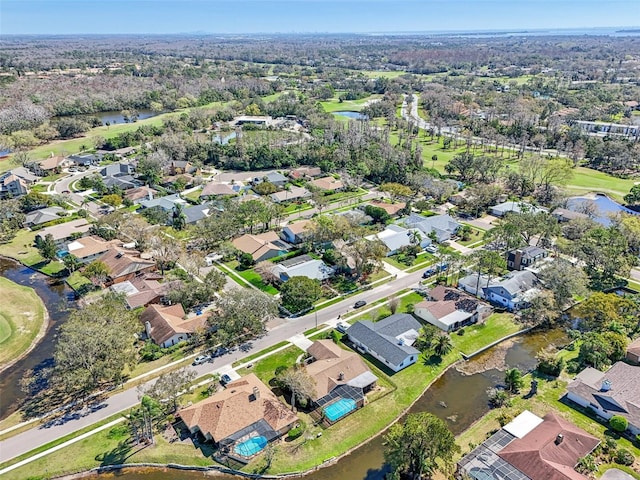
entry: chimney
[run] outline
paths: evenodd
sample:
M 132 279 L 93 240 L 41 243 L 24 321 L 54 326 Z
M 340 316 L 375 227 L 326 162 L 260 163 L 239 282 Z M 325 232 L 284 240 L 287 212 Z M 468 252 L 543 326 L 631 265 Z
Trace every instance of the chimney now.
M 398 338 L 398 345 L 402 346 L 403 344 L 404 346 L 404 340 L 401 336 L 401 338 Z
M 521 270 L 521 264 L 523 252 L 521 249 L 519 249 L 515 251 L 513 266 L 514 270 Z
M 151 326 L 149 321 L 146 321 L 145 324 L 145 331 L 148 338 L 151 338 Z
M 253 396 L 254 400 L 258 400 L 260 397 L 260 391 L 258 387 L 256 386 L 254 386 L 253 389 Z
M 612 385 L 610 381 L 608 380 L 604 380 L 601 385 L 601 387 L 600 391 L 605 392 L 609 392 L 607 391 L 611 390 Z
M 562 433 L 558 434 L 555 440 L 555 444 L 558 445 L 560 445 L 563 441 L 564 437 Z

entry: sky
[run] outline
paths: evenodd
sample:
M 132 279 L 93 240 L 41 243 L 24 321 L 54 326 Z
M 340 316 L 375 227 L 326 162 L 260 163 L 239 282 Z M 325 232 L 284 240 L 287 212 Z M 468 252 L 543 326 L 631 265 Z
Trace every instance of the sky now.
M 0 0 L 0 35 L 19 34 L 137 34 L 206 33 L 217 34 L 262 33 L 350 33 L 395 32 L 482 31 L 503 31 L 507 30 L 608 27 L 630 27 L 640 25 L 640 0 L 280 0 L 276 1 L 266 0 Z

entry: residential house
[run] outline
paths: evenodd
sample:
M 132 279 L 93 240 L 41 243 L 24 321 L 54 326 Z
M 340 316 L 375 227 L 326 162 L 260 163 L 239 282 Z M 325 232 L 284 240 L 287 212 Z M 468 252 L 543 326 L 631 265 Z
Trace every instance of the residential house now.
M 66 158 L 69 163 L 75 166 L 80 166 L 87 167 L 98 164 L 100 162 L 102 155 L 91 154 L 87 154 L 81 155 L 72 155 Z
M 147 186 L 142 186 L 127 190 L 124 194 L 124 198 L 129 200 L 134 204 L 139 204 L 143 201 L 148 200 L 153 198 L 157 191 Z
M 117 188 L 121 190 L 125 191 L 136 188 L 140 184 L 133 176 L 129 175 L 123 175 L 121 176 L 107 176 L 103 177 L 103 182 L 106 187 L 111 188 Z
M 526 247 L 515 249 L 508 252 L 507 259 L 507 267 L 512 270 L 523 270 L 526 268 L 530 267 L 541 259 L 548 257 L 548 251 L 542 248 L 535 246 L 526 246 Z
M 179 204 L 183 206 L 187 204 L 185 200 L 181 198 L 179 194 L 172 194 L 172 195 L 144 200 L 139 203 L 142 208 L 152 208 L 157 207 L 167 212 L 172 212 L 177 204 Z
M 160 274 L 151 273 L 140 277 L 136 277 L 127 281 L 112 285 L 110 288 L 113 292 L 124 294 L 128 308 L 133 309 L 144 306 L 145 307 L 151 304 L 160 304 L 168 292 L 172 282 L 160 283 L 163 278 Z
M 514 213 L 531 212 L 536 213 L 547 212 L 548 210 L 544 208 L 534 206 L 525 202 L 519 201 L 508 201 L 492 206 L 489 210 L 491 214 L 497 217 L 501 217 L 509 213 Z
M 13 198 L 28 194 L 28 186 L 25 180 L 10 172 L 6 172 L 0 175 L 0 198 Z
M 25 166 L 30 170 L 36 175 L 41 177 L 60 173 L 66 161 L 63 155 L 58 156 L 52 156 L 45 159 L 39 162 L 31 162 Z
M 414 245 L 424 248 L 432 243 L 430 239 L 417 229 L 408 229 L 398 225 L 392 224 L 387 226 L 384 230 L 376 234 L 365 237 L 366 239 L 371 240 L 379 239 L 385 245 L 388 251 L 387 256 L 396 255 L 402 248 Z
M 273 123 L 273 118 L 270 116 L 253 116 L 243 115 L 235 118 L 233 124 L 239 126 L 247 124 L 261 126 L 267 126 Z
M 136 148 L 131 146 L 127 147 L 125 147 L 118 149 L 114 150 L 112 153 L 121 158 L 123 158 L 132 154 L 136 153 Z
M 359 355 L 354 352 L 342 348 L 331 340 L 317 340 L 307 349 L 310 359 L 305 362 L 305 370 L 314 383 L 314 394 L 311 399 L 316 406 L 325 410 L 324 416 L 332 423 L 340 419 L 364 405 L 366 393 L 374 388 L 378 379 L 371 371 Z M 331 414 L 327 415 L 326 408 L 336 402 L 340 402 L 348 408 L 342 409 L 337 419 Z
M 449 215 L 437 215 L 429 217 L 425 217 L 417 214 L 410 214 L 403 222 L 409 227 L 418 229 L 426 236 L 430 238 L 434 237 L 437 242 L 444 242 L 450 239 L 456 235 L 458 230 L 462 226 Z
M 398 216 L 406 207 L 406 203 L 402 202 L 393 203 L 389 203 L 382 201 L 376 200 L 372 200 L 367 204 L 375 207 L 380 208 L 384 210 L 389 216 L 394 217 Z
M 207 316 L 203 315 L 187 318 L 184 310 L 181 304 L 166 306 L 155 304 L 151 304 L 140 314 L 140 321 L 144 326 L 146 334 L 153 342 L 163 348 L 167 348 L 188 339 L 194 333 L 200 329 L 204 329 L 207 325 Z
M 579 219 L 586 219 L 590 217 L 587 214 L 573 211 L 568 209 L 561 208 L 557 208 L 551 213 L 559 222 L 564 223 L 574 220 Z
M 277 439 L 288 432 L 298 421 L 298 417 L 287 406 L 280 402 L 273 392 L 255 374 L 251 373 L 226 385 L 226 388 L 215 393 L 209 397 L 179 411 L 179 416 L 192 434 L 200 433 L 205 439 L 219 445 L 219 454 L 231 454 L 235 459 L 239 456 L 249 457 L 257 453 L 255 449 L 247 449 L 246 440 L 253 438 L 264 443 L 258 445 L 263 448 L 269 442 Z
M 509 273 L 500 280 L 494 282 L 490 282 L 488 286 L 483 288 L 483 297 L 492 303 L 502 306 L 511 311 L 513 311 L 525 308 L 530 304 L 530 300 L 539 294 L 540 290 L 537 288 L 538 280 L 535 274 L 529 271 L 526 270 Z
M 275 232 L 266 232 L 258 235 L 246 234 L 233 240 L 232 243 L 236 249 L 244 253 L 251 254 L 255 262 L 258 262 L 283 255 L 288 252 L 289 247 L 278 236 Z
M 128 176 L 132 175 L 135 171 L 133 164 L 129 163 L 114 163 L 108 165 L 104 167 L 100 170 L 100 175 L 103 177 L 115 177 Z
M 95 236 L 86 236 L 88 237 L 79 238 L 68 243 L 66 249 L 68 253 L 73 255 L 78 258 L 81 263 L 87 264 L 97 259 L 111 248 L 116 246 L 121 243 L 119 240 L 106 241 L 99 237 Z
M 271 183 L 280 188 L 284 187 L 288 181 L 286 176 L 278 172 L 273 171 L 271 172 L 265 172 L 262 176 L 253 178 L 252 183 L 254 186 L 264 181 Z
M 47 235 L 51 235 L 55 243 L 58 248 L 65 248 L 70 242 L 87 234 L 91 226 L 86 219 L 78 219 L 44 228 L 38 231 L 38 233 L 35 237 L 36 241 L 45 239 Z
M 342 191 L 345 187 L 342 181 L 330 176 L 320 178 L 316 179 L 309 182 L 309 184 L 315 187 L 320 190 L 327 191 L 334 191 L 332 192 Z
M 240 187 L 228 184 L 215 182 L 205 184 L 200 194 L 200 198 L 207 197 L 215 197 L 234 196 L 238 194 Z
M 283 190 L 274 193 L 269 196 L 271 200 L 275 203 L 281 203 L 298 200 L 311 197 L 311 193 L 307 189 L 303 187 L 292 186 L 288 189 Z
M 294 169 L 289 172 L 289 177 L 295 180 L 302 179 L 309 179 L 321 176 L 323 171 L 318 167 L 300 167 L 295 169 Z
M 323 281 L 329 279 L 334 273 L 334 269 L 328 266 L 321 260 L 312 258 L 308 255 L 301 255 L 275 264 L 272 271 L 280 280 L 284 282 L 296 276 L 303 276 L 312 279 Z
M 352 209 L 345 211 L 341 212 L 333 213 L 333 215 L 340 216 L 346 219 L 350 225 L 354 226 L 365 225 L 371 223 L 374 219 L 359 209 Z
M 27 186 L 33 185 L 35 183 L 40 180 L 40 178 L 24 167 L 18 167 L 11 170 L 10 172 L 20 178 L 25 182 Z
M 599 416 L 607 420 L 615 415 L 625 417 L 628 422 L 628 430 L 634 435 L 640 434 L 640 366 L 632 365 L 622 362 L 617 362 L 609 370 L 605 372 L 589 367 L 580 372 L 568 386 L 566 398 L 585 408 L 590 408 Z
M 457 290 L 440 285 L 430 291 L 428 299 L 415 305 L 414 315 L 446 332 L 454 331 L 462 327 L 476 323 L 484 319 L 490 314 L 491 310 L 488 306 L 483 305 L 475 298 L 469 296 Z
M 457 462 L 456 478 L 460 480 L 587 480 L 587 477 L 574 470 L 580 459 L 593 451 L 601 441 L 564 419 L 553 411 L 541 418 L 526 410 Z
M 68 212 L 64 209 L 60 207 L 48 207 L 32 211 L 26 214 L 24 224 L 30 227 L 41 225 L 51 221 L 60 219 L 61 217 L 66 216 Z
M 290 223 L 283 228 L 281 233 L 281 237 L 287 242 L 294 244 L 299 244 L 305 241 L 309 237 L 311 233 L 308 229 L 311 222 L 310 220 L 304 220 L 293 223 Z
M 172 176 L 188 174 L 193 174 L 197 172 L 197 167 L 193 165 L 188 161 L 171 161 L 171 163 L 167 166 L 165 170 L 167 174 Z
M 210 211 L 211 207 L 209 204 L 202 204 L 184 208 L 183 212 L 185 216 L 185 220 L 187 224 L 194 224 L 203 219 L 209 216 Z
M 630 362 L 636 364 L 640 364 L 640 337 L 639 337 L 629 344 L 626 351 L 626 359 Z
M 138 251 L 126 250 L 120 248 L 114 247 L 103 253 L 98 259 L 106 265 L 109 272 L 106 284 L 108 286 L 135 278 L 136 276 L 153 271 L 156 267 L 156 263 L 148 258 L 144 258 Z
M 347 334 L 349 339 L 359 351 L 370 354 L 396 373 L 397 372 L 416 362 L 420 353 L 417 349 L 412 346 L 418 336 L 421 325 L 411 314 L 395 314 L 375 323 L 367 320 L 360 320 L 347 329 Z

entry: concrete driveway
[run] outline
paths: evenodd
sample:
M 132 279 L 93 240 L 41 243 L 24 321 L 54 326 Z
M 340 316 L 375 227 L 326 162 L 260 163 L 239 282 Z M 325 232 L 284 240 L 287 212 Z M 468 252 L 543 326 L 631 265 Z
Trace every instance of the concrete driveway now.
M 634 477 L 620 470 L 614 468 L 609 470 L 608 470 L 602 475 L 601 480 L 635 480 Z

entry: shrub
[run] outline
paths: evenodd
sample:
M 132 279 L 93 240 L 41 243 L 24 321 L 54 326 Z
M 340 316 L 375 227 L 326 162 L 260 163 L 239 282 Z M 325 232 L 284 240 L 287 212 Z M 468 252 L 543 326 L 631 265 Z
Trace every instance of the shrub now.
M 609 424 L 612 429 L 618 432 L 624 432 L 628 427 L 628 423 L 627 419 L 621 416 L 614 416 L 609 420 Z
M 622 465 L 629 466 L 633 464 L 635 459 L 634 455 L 628 450 L 623 448 L 617 450 L 615 457 L 615 462 Z
M 291 440 L 298 438 L 304 433 L 306 425 L 305 426 L 304 422 L 300 421 L 300 423 L 295 427 L 290 430 L 287 435 L 288 439 Z
M 465 334 L 465 330 L 466 329 L 462 328 L 457 331 L 457 335 L 462 336 Z
M 489 388 L 487 392 L 489 403 L 492 407 L 496 407 L 509 406 L 510 404 L 510 398 L 508 394 L 505 390 L 494 388 Z
M 107 435 L 108 440 L 109 439 L 119 439 L 123 438 L 129 434 L 129 427 L 125 424 L 121 424 L 115 426 L 110 429 Z
M 594 459 L 591 455 L 585 455 L 587 456 L 580 458 L 576 467 L 576 470 L 581 473 L 586 474 L 596 471 L 597 467 L 596 463 Z

